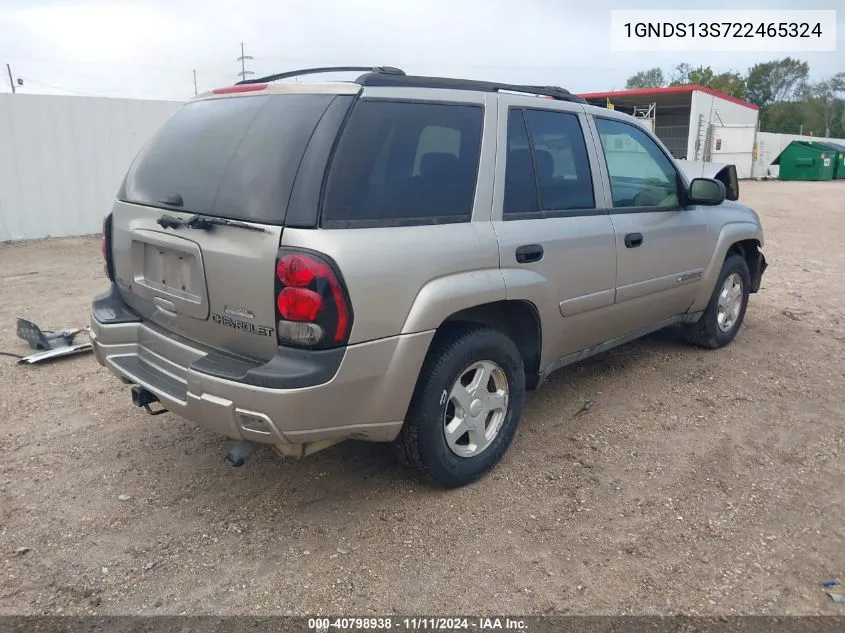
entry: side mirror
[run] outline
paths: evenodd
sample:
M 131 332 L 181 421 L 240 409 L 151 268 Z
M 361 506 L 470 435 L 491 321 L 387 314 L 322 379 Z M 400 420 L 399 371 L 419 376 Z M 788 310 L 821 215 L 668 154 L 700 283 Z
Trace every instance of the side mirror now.
M 696 178 L 691 181 L 688 193 L 688 198 L 691 203 L 696 204 L 715 206 L 722 203 L 726 198 L 726 189 L 724 183 L 718 180 L 706 178 Z

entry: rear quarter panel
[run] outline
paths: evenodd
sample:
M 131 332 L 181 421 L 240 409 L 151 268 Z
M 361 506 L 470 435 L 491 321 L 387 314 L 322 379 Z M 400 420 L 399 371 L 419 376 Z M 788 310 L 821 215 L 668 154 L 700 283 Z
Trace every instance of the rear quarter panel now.
M 504 284 L 499 268 L 497 242 L 491 224 L 462 223 L 433 226 L 323 230 L 285 228 L 282 241 L 285 246 L 311 248 L 327 254 L 335 260 L 346 283 L 353 308 L 353 323 L 349 344 L 407 333 L 436 329 L 450 314 L 470 306 L 505 298 Z

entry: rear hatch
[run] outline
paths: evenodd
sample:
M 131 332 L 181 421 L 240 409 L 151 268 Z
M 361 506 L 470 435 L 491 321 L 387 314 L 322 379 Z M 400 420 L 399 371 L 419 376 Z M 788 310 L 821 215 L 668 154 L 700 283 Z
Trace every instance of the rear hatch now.
M 168 330 L 208 346 L 252 359 L 269 360 L 277 348 L 275 325 L 274 270 L 292 187 L 311 136 L 332 102 L 347 89 L 304 85 L 291 87 L 275 86 L 231 94 L 208 96 L 182 106 L 141 151 L 128 172 L 112 212 L 112 252 L 115 280 L 126 303 L 147 319 Z

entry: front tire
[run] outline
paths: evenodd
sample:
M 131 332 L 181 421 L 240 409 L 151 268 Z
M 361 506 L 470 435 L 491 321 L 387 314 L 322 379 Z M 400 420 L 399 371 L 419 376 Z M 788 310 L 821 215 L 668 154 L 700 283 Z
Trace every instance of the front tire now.
M 423 365 L 405 422 L 396 443 L 397 452 L 402 462 L 418 471 L 423 477 L 445 488 L 455 488 L 468 484 L 485 474 L 500 460 L 512 441 L 522 412 L 525 390 L 525 375 L 521 355 L 512 340 L 501 332 L 482 326 L 464 326 L 447 335 L 438 335 Z
M 712 349 L 724 347 L 734 339 L 743 322 L 747 307 L 750 289 L 750 274 L 746 260 L 738 254 L 730 254 L 725 260 L 710 300 L 702 316 L 697 322 L 685 325 L 683 329 L 686 339 L 690 342 L 701 347 Z

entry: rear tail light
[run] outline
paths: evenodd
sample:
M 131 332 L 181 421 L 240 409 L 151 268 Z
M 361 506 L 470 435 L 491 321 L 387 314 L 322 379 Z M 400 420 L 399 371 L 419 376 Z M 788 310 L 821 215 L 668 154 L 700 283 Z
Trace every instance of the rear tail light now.
M 108 214 L 104 219 L 103 223 L 102 254 L 104 262 L 104 270 L 107 277 L 113 283 L 115 279 L 112 252 L 112 214 Z
M 275 287 L 277 327 L 278 341 L 283 344 L 320 349 L 344 345 L 348 340 L 352 322 L 352 310 L 345 284 L 335 263 L 325 255 L 310 251 L 285 249 L 279 251 L 276 262 Z

